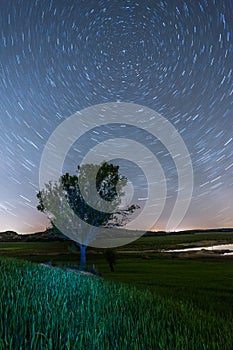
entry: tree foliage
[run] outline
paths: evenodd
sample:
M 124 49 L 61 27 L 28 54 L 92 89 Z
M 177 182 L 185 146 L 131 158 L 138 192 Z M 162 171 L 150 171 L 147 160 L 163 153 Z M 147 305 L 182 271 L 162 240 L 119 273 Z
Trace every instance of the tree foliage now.
M 78 167 L 77 175 L 71 175 L 67 173 L 61 176 L 58 181 L 45 184 L 45 188 L 37 193 L 37 197 L 39 200 L 38 210 L 47 214 L 54 227 L 65 227 L 65 232 L 61 232 L 67 235 L 79 244 L 81 252 L 81 256 L 85 254 L 86 248 L 95 238 L 98 227 L 112 227 L 124 225 L 128 219 L 129 215 L 133 213 L 139 206 L 133 205 L 125 208 L 121 208 L 122 199 L 125 194 L 123 190 L 127 182 L 127 178 L 119 174 L 119 166 L 104 162 L 100 165 L 86 164 Z M 96 173 L 95 181 L 90 181 Z

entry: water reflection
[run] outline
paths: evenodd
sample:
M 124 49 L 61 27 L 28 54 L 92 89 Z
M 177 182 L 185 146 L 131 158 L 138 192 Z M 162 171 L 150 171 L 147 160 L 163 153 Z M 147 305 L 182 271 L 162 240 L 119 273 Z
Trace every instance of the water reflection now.
M 205 249 L 203 250 L 214 251 L 224 251 L 228 250 L 231 252 L 226 252 L 222 254 L 225 255 L 233 255 L 233 244 L 226 244 L 224 245 L 216 245 L 204 247 L 196 247 L 180 249 L 171 250 L 167 250 L 164 252 L 174 252 L 174 253 L 194 251 L 199 251 Z

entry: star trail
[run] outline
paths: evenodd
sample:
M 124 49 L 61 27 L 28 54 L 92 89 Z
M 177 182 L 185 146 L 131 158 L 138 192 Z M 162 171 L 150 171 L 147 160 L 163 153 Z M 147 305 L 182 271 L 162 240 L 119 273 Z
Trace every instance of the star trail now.
M 0 178 L 1 193 L 0 200 L 0 231 L 14 230 L 20 233 L 33 232 L 44 229 L 48 224 L 46 217 L 36 210 L 40 159 L 47 140 L 58 125 L 69 116 L 82 109 L 97 104 L 117 101 L 134 103 L 151 108 L 165 117 L 176 129 L 183 138 L 192 159 L 194 171 L 194 190 L 190 207 L 179 229 L 233 227 L 233 51 L 233 0 L 170 1 L 145 0 L 141 1 L 75 0 L 2 0 L 0 6 L 0 75 L 0 165 L 1 169 Z M 152 148 L 163 166 L 169 183 L 168 200 L 174 197 L 177 179 L 174 167 L 164 149 L 142 132 L 136 131 L 136 139 Z M 77 144 L 67 159 L 78 165 L 80 152 L 88 148 L 88 139 Z M 169 204 L 154 229 L 165 229 Z M 139 184 L 143 176 L 138 169 L 136 179 L 131 180 Z M 98 141 L 98 132 L 93 131 L 91 138 Z M 138 197 L 146 195 L 138 191 Z

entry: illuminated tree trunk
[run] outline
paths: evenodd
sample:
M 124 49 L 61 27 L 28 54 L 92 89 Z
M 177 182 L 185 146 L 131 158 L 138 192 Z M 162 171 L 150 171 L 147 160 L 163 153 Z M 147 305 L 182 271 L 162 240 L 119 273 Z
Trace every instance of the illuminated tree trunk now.
M 82 268 L 86 266 L 86 249 L 88 247 L 82 244 L 80 244 L 80 265 Z

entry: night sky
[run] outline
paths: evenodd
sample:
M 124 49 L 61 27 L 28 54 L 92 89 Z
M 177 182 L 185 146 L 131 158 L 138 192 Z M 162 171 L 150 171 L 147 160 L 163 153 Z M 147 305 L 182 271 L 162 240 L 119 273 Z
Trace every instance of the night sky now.
M 191 205 L 179 229 L 233 227 L 233 32 L 233 0 L 211 0 L 164 1 L 150 0 L 137 1 L 57 0 L 1 0 L 0 9 L 1 30 L 0 35 L 0 136 L 1 140 L 0 155 L 0 231 L 13 230 L 22 233 L 44 230 L 48 223 L 46 217 L 35 209 L 37 204 L 36 193 L 39 189 L 39 165 L 44 146 L 52 133 L 59 124 L 75 112 L 97 104 L 117 101 L 134 103 L 151 108 L 170 121 L 182 137 L 190 153 L 194 171 L 194 189 Z M 164 169 L 169 182 L 168 205 L 154 229 L 164 229 L 171 205 L 176 194 L 177 178 L 174 166 L 165 150 L 139 130 L 135 131 L 136 139 L 149 147 L 153 143 L 153 150 Z M 67 169 L 74 168 L 80 161 L 80 153 L 87 150 L 91 137 L 86 136 L 69 154 L 65 165 Z M 141 175 L 137 168 L 131 181 L 136 184 Z

